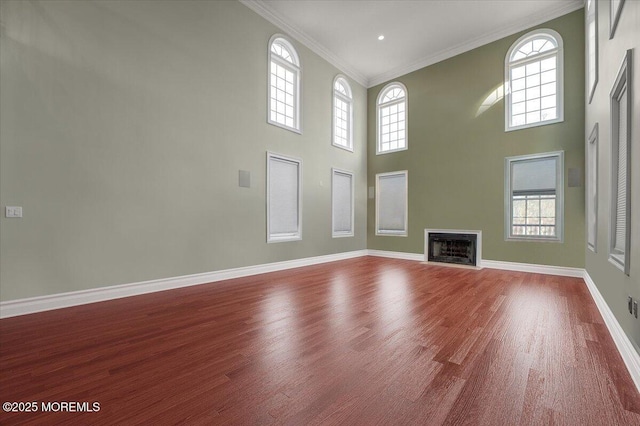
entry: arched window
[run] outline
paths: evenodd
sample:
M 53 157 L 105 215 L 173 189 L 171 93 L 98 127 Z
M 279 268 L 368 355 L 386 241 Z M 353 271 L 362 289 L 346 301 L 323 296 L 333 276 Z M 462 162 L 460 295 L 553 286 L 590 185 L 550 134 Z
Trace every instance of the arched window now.
M 299 58 L 292 44 L 281 35 L 274 35 L 269 42 L 269 102 L 268 123 L 276 125 L 300 133 L 301 129 L 300 110 L 300 88 L 301 70 Z
M 353 103 L 352 92 L 349 84 L 343 76 L 338 75 L 334 80 L 333 89 L 333 145 L 342 148 L 353 151 Z
M 377 154 L 393 152 L 407 149 L 407 91 L 405 86 L 397 82 L 389 84 L 382 89 L 377 100 Z
M 562 38 L 557 32 L 548 29 L 532 31 L 519 39 L 510 47 L 505 60 L 505 94 L 505 130 L 508 131 L 559 122 L 563 121 L 563 63 Z

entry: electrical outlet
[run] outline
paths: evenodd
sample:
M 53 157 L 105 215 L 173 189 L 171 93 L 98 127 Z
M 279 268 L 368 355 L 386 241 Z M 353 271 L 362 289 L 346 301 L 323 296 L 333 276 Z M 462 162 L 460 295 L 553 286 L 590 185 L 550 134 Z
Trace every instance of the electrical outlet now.
M 633 302 L 633 314 L 636 319 L 638 318 L 638 302 L 637 300 Z
M 628 310 L 631 315 L 633 312 L 633 298 L 630 296 L 628 296 Z

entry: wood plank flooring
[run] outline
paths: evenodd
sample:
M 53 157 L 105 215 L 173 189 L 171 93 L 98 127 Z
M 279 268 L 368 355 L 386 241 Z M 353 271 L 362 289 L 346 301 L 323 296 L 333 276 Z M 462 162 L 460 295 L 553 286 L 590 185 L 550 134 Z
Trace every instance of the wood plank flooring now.
M 483 269 L 479 271 L 421 264 L 417 262 L 365 257 L 350 260 L 0 320 L 0 401 L 99 402 L 99 412 L 0 413 L 0 424 L 117 424 L 348 425 L 640 425 L 640 398 L 582 279 Z

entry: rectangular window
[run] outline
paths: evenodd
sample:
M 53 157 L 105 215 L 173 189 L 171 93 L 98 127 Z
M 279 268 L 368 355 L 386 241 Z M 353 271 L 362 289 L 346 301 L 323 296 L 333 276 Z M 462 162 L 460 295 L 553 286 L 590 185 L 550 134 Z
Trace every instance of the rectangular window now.
M 302 193 L 301 182 L 302 164 L 300 160 L 271 153 L 267 153 L 267 242 L 276 242 L 300 240 L 302 235 L 301 216 L 301 207 Z
M 563 233 L 562 223 L 563 211 L 563 151 L 549 153 L 505 158 L 505 238 L 511 240 L 562 241 Z
M 629 275 L 630 243 L 630 195 L 631 191 L 630 184 L 630 162 L 631 122 L 630 118 L 631 102 L 628 89 L 631 83 L 630 78 L 631 50 L 628 50 L 610 95 L 611 99 L 611 158 L 612 162 L 611 173 L 612 190 L 611 203 L 611 221 L 609 261 Z
M 596 123 L 593 130 L 590 135 L 587 142 L 587 205 L 587 247 L 595 253 L 597 250 L 597 220 L 598 198 L 597 184 L 598 180 L 598 124 Z
M 395 172 L 379 174 L 376 175 L 376 235 L 407 236 L 408 208 L 408 171 Z
M 380 115 L 379 119 L 381 123 L 380 134 L 380 152 L 400 150 L 405 148 L 405 102 L 400 102 L 390 105 L 381 107 L 379 111 Z
M 353 173 L 336 169 L 332 169 L 332 237 L 350 237 L 354 236 L 354 186 Z

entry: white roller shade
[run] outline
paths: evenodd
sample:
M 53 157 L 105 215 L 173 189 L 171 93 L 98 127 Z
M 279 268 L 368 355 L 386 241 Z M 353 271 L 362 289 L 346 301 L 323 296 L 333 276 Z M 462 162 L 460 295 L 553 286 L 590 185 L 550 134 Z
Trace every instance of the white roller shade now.
M 557 160 L 556 156 L 551 158 L 532 159 L 525 161 L 513 162 L 511 174 L 512 180 L 512 190 L 514 194 L 528 192 L 532 193 L 539 192 L 555 192 L 556 188 Z
M 300 237 L 300 169 L 301 165 L 298 161 L 270 155 L 268 158 L 268 212 L 269 240 L 286 239 L 296 239 Z
M 626 87 L 619 98 L 618 117 L 618 139 L 617 143 L 618 147 L 617 170 L 617 199 L 616 204 L 614 249 L 624 254 L 626 246 L 627 204 L 627 197 L 628 193 L 627 188 L 627 158 L 628 154 L 627 149 L 627 91 Z
M 377 229 L 378 233 L 400 234 L 406 234 L 407 226 L 406 220 L 407 216 L 407 176 L 405 171 L 395 174 L 378 175 L 377 221 L 378 227 Z
M 353 178 L 352 174 L 333 170 L 332 186 L 333 202 L 332 201 L 333 215 L 333 232 L 334 236 L 340 236 L 353 235 Z

